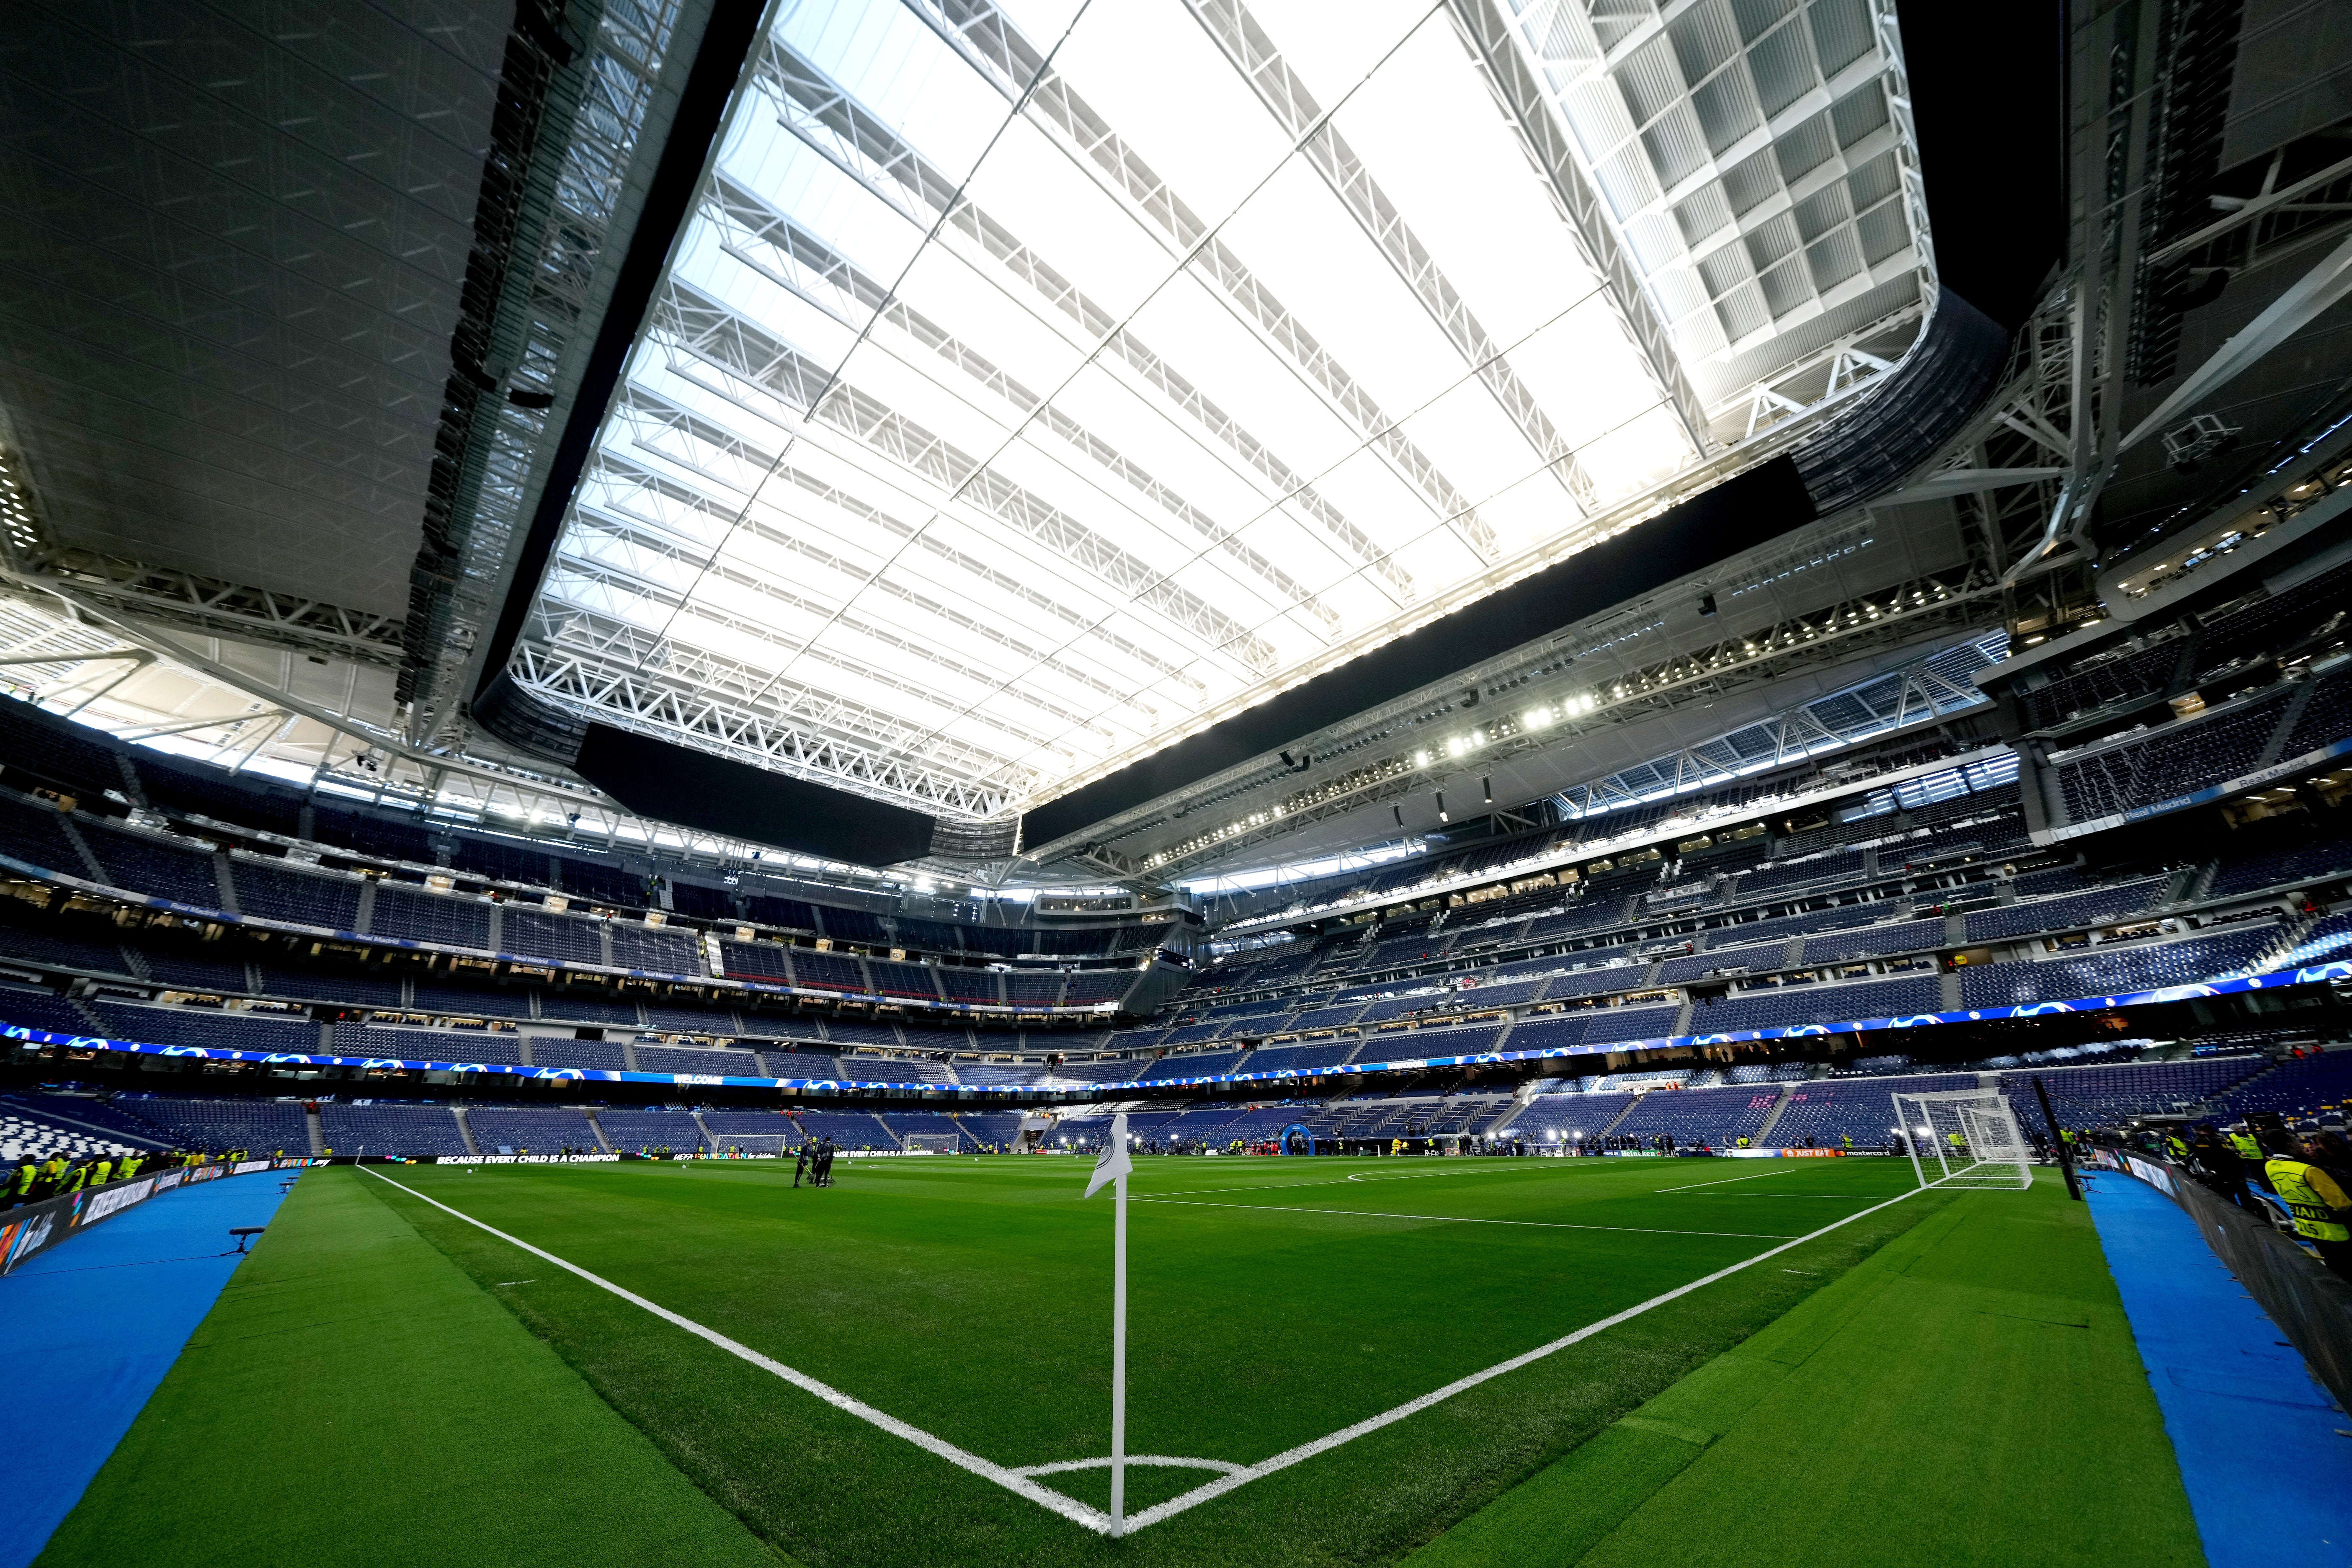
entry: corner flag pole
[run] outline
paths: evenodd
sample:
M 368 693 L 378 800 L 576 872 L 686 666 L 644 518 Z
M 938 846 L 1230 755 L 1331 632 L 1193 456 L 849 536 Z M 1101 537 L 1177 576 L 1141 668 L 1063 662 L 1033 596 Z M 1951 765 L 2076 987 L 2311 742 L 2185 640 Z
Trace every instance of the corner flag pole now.
M 1124 1510 L 1128 1218 L 1128 1177 L 1131 1169 L 1125 1112 L 1114 1116 L 1108 1143 L 1097 1163 L 1085 1196 L 1090 1198 L 1108 1180 L 1114 1184 L 1115 1208 L 1113 1361 L 1112 1375 L 1110 1534 L 1114 1539 L 1124 1535 Z
M 1112 1416 L 1111 1436 L 1112 1454 L 1110 1507 L 1113 1538 L 1123 1536 L 1124 1500 L 1128 1247 L 1128 1174 L 1123 1171 L 1116 1179 Z

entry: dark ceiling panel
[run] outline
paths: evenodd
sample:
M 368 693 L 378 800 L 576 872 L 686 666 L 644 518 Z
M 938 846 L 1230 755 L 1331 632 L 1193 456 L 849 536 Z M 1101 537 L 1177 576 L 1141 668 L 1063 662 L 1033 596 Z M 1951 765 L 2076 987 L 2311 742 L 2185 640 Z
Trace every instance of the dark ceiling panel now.
M 591 724 L 582 743 L 575 768 L 583 777 L 639 816 L 852 864 L 882 867 L 922 856 L 930 849 L 934 821 L 926 815 L 609 726 Z

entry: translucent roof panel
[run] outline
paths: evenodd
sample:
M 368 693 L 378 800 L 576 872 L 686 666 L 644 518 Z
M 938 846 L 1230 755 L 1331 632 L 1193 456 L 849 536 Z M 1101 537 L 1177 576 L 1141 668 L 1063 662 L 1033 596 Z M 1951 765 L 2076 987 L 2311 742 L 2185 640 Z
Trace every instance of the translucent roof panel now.
M 1449 8 L 1366 0 L 1340 26 L 1311 0 L 811 4 L 782 7 L 755 57 L 572 509 L 514 675 L 590 715 L 960 817 L 1000 817 L 1167 744 L 1574 549 L 1650 489 L 1717 455 L 1698 388 L 1781 318 L 1741 313 L 1801 273 L 1812 316 L 1900 268 L 1865 223 L 1903 184 L 1863 201 L 1889 137 L 1866 16 L 1854 54 L 1836 0 L 1723 9 L 1691 53 L 1675 24 L 1496 0 L 1474 26 Z M 1673 207 L 1732 178 L 1713 158 L 1774 153 L 1781 121 L 1827 149 L 1807 167 L 1780 158 L 1771 194 L 1699 232 Z M 1754 126 L 1727 142 L 1700 96 L 1738 87 Z M 1539 147 L 1575 148 L 1580 168 L 1547 168 Z

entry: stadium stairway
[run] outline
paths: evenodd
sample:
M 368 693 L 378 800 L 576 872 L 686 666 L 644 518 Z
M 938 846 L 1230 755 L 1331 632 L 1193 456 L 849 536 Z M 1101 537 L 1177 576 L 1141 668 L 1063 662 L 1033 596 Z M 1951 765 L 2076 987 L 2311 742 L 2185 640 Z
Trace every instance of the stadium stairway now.
M 309 1152 L 313 1156 L 323 1156 L 325 1152 L 320 1112 L 314 1106 L 305 1109 L 305 1130 Z
M 1755 1148 L 1771 1148 L 1770 1135 L 1790 1101 L 1797 1083 L 1804 1080 L 1794 1080 L 1781 1083 L 1774 1103 L 1750 1140 Z
M 481 1152 L 472 1130 L 466 1107 L 455 1106 L 451 1110 L 457 1125 L 463 1143 L 469 1154 L 478 1157 Z
M 1646 1095 L 1635 1095 L 1619 1113 L 1595 1135 L 1596 1139 L 1607 1137 L 1619 1125 L 1634 1113 L 1642 1105 Z
M 1513 1094 L 1508 1109 L 1486 1129 L 1489 1136 L 1500 1134 L 1522 1114 L 1541 1090 L 1545 1080 L 1538 1079 L 1530 1079 Z

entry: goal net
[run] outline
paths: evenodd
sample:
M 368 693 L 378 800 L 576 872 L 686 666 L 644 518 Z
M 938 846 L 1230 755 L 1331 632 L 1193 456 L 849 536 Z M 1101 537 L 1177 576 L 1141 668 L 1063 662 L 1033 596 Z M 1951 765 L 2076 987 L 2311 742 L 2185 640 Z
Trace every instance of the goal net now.
M 772 1156 L 792 1153 L 803 1141 L 792 1133 L 725 1133 L 713 1135 L 712 1154 L 721 1157 L 732 1154 L 743 1156 Z
M 909 1133 L 904 1135 L 903 1145 L 907 1152 L 940 1152 L 952 1154 L 960 1152 L 961 1142 L 960 1135 L 953 1133 Z
M 2031 1151 L 2005 1096 L 1991 1089 L 1965 1089 L 1933 1092 L 1892 1092 L 1897 1130 L 1910 1156 L 1919 1185 L 2021 1190 L 2031 1185 Z

